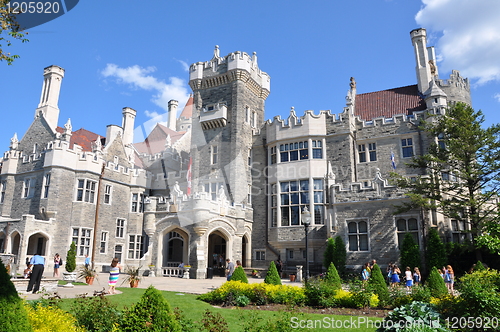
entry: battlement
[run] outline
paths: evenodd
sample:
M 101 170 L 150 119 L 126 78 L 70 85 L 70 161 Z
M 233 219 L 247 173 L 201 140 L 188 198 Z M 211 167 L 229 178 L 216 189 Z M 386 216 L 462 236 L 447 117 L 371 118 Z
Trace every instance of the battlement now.
M 193 90 L 202 86 L 201 80 L 206 80 L 205 84 L 209 86 L 224 84 L 234 80 L 243 80 L 246 84 L 250 77 L 261 89 L 267 90 L 267 95 L 270 90 L 270 76 L 258 68 L 256 52 L 251 56 L 244 52 L 239 51 L 231 53 L 224 57 L 220 57 L 218 45 L 216 46 L 213 57 L 210 61 L 202 62 L 198 62 L 191 65 L 189 71 L 190 75 L 189 81 Z M 214 81 L 209 79 L 223 74 Z M 227 72 L 232 74 L 226 76 Z

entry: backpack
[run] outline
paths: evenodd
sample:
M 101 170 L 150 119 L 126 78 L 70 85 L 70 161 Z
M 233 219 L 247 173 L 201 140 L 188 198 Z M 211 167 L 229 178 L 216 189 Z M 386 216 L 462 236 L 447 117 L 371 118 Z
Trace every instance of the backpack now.
M 63 260 L 64 259 L 60 258 L 59 265 L 62 266 L 63 264 Z

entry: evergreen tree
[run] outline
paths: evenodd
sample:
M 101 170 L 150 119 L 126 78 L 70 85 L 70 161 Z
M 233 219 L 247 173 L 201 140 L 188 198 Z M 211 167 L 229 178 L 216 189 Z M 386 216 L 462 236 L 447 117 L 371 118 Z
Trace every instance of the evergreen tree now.
M 481 111 L 475 111 L 467 104 L 459 102 L 446 109 L 445 114 L 431 116 L 426 120 L 421 120 L 420 129 L 428 134 L 430 139 L 436 141 L 429 146 L 425 154 L 414 156 L 408 166 L 422 172 L 423 176 L 418 176 L 416 180 L 410 179 L 405 175 L 391 174 L 399 188 L 407 189 L 408 202 L 398 207 L 397 213 L 418 209 L 438 211 L 447 217 L 469 225 L 473 236 L 473 243 L 477 260 L 481 259 L 480 246 L 484 246 L 497 253 L 500 248 L 500 233 L 494 230 L 500 230 L 498 222 L 499 217 L 496 205 L 491 203 L 497 195 L 500 185 L 500 125 L 496 124 L 487 128 L 483 127 L 484 117 Z
M 66 271 L 71 273 L 72 272 L 76 269 L 76 246 L 75 242 L 72 242 L 70 246 L 70 249 L 68 250 L 66 259 L 65 266 Z
M 121 331 L 127 332 L 166 331 L 182 331 L 181 327 L 176 318 L 167 300 L 166 300 L 161 292 L 152 286 L 149 286 L 138 302 L 124 312 L 120 324 Z
M 371 274 L 368 280 L 368 284 L 370 288 L 374 293 L 374 294 L 378 295 L 380 301 L 379 306 L 383 307 L 389 304 L 390 299 L 389 292 L 385 279 L 378 264 L 374 264 L 371 270 Z
M 475 266 L 473 270 L 476 271 L 481 271 L 486 270 L 486 269 L 482 262 L 480 261 L 478 261 Z
M 409 266 L 412 270 L 415 266 L 421 268 L 421 264 L 419 247 L 410 233 L 406 233 L 401 248 L 400 254 L 401 268 L 404 269 Z
M 0 259 L 0 331 L 5 332 L 19 332 L 32 331 L 31 325 L 30 325 L 27 314 L 22 301 L 19 297 L 15 288 L 11 280 L 3 263 Z
M 323 264 L 326 269 L 329 269 L 330 265 L 333 263 L 334 259 L 334 253 L 335 241 L 334 239 L 330 237 L 327 241 L 327 245 L 324 254 Z
M 340 275 L 340 276 L 344 277 L 346 272 L 346 264 L 347 256 L 346 247 L 344 242 L 341 236 L 336 236 L 335 238 L 335 242 L 333 256 L 333 262 L 338 271 Z
M 324 280 L 327 283 L 334 289 L 341 289 L 342 283 L 341 279 L 335 266 L 334 263 L 330 263 L 330 265 L 327 271 L 326 276 Z
M 248 279 L 244 270 L 241 266 L 239 266 L 234 270 L 233 274 L 230 279 L 232 281 L 240 281 L 248 284 Z
M 428 233 L 426 246 L 425 255 L 426 266 L 428 271 L 434 267 L 440 268 L 446 264 L 445 246 L 441 240 L 437 230 L 435 228 L 431 228 Z
M 272 261 L 271 260 L 270 265 L 265 278 L 264 281 L 264 283 L 268 284 L 281 285 L 281 279 L 279 275 L 276 267 L 274 261 Z
M 426 285 L 429 289 L 432 297 L 440 298 L 439 297 L 449 294 L 447 289 L 443 278 L 438 271 L 436 267 L 433 267 L 427 280 Z

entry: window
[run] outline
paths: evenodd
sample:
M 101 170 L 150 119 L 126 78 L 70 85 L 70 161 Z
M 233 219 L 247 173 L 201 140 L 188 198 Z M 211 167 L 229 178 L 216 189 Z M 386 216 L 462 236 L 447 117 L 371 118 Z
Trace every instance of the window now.
M 247 105 L 245 108 L 245 120 L 248 124 L 250 121 L 250 109 Z
M 284 144 L 280 144 L 280 162 L 294 161 L 299 160 L 300 156 L 300 160 L 309 159 L 308 144 L 306 140 L 301 142 L 297 142 Z
M 312 140 L 312 149 L 313 159 L 322 159 L 322 141 L 320 140 Z
M 367 161 L 366 156 L 366 149 L 364 144 L 360 144 L 359 146 L 358 144 L 358 151 L 359 161 L 360 163 L 365 162 Z
M 94 203 L 95 191 L 97 182 L 95 181 L 90 180 L 86 179 L 78 179 L 77 186 L 77 190 L 76 201 L 80 201 L 85 202 Z
M 108 232 L 101 232 L 100 243 L 100 247 L 99 252 L 104 254 L 106 253 L 107 245 L 108 236 Z
M 369 251 L 368 244 L 368 226 L 366 221 L 349 221 L 347 224 L 348 231 L 349 251 Z
M 144 212 L 143 211 L 143 194 L 141 193 L 132 193 L 131 204 L 131 212 L 140 213 Z
M 7 182 L 5 181 L 1 181 L 0 184 L 0 203 L 4 203 L 6 191 Z
M 107 204 L 111 204 L 111 198 L 112 186 L 110 185 L 105 185 L 104 192 L 104 203 Z
M 81 257 L 86 255 L 90 255 L 91 232 L 91 229 L 81 228 L 73 228 L 73 233 L 72 240 L 76 245 L 76 247 L 77 255 Z
M 211 148 L 211 164 L 217 164 L 218 160 L 218 146 L 216 145 L 212 145 Z
M 251 205 L 252 201 L 252 185 L 248 185 L 247 203 L 249 205 Z
M 319 225 L 325 224 L 324 223 L 324 201 L 323 180 L 321 179 L 315 179 L 313 180 L 314 190 L 314 224 Z
M 375 161 L 377 160 L 376 147 L 376 143 L 369 143 L 368 146 L 370 161 Z
M 251 117 L 250 124 L 252 128 L 255 128 L 256 126 L 257 118 L 255 110 L 253 113 L 252 111 Z
M 209 194 L 210 194 L 212 200 L 216 201 L 217 199 L 218 194 L 221 189 L 220 189 L 223 185 L 223 183 L 221 182 L 214 182 L 212 183 L 205 183 L 204 187 L 204 191 Z
M 309 180 L 301 180 L 299 181 L 280 182 L 281 190 L 280 198 L 281 214 L 281 226 L 300 225 L 300 216 L 301 212 L 309 203 Z
M 116 226 L 116 237 L 118 238 L 122 238 L 124 237 L 125 221 L 124 219 L 117 219 Z
M 255 259 L 257 260 L 264 261 L 265 259 L 265 250 L 256 250 L 255 253 Z
M 446 149 L 446 147 L 444 135 L 443 133 L 440 133 L 437 138 L 437 140 L 438 148 L 444 150 Z
M 129 239 L 128 256 L 129 259 L 140 259 L 143 247 L 142 242 L 142 236 L 140 235 L 129 235 Z
M 122 257 L 123 247 L 122 245 L 115 245 L 114 256 L 115 257 L 119 260 L 120 263 L 122 261 Z
M 399 248 L 401 248 L 404 238 L 407 233 L 409 233 L 413 236 L 415 243 L 419 244 L 418 229 L 418 223 L 416 218 L 400 218 L 396 220 L 396 226 L 397 230 L 398 244 Z
M 23 187 L 22 196 L 24 198 L 29 198 L 33 196 L 34 194 L 36 180 L 33 178 L 26 178 L 23 183 Z
M 277 198 L 276 194 L 277 186 L 276 184 L 272 184 L 270 189 L 271 191 L 271 227 L 277 227 Z
M 451 221 L 452 241 L 452 242 L 459 243 L 464 243 L 469 238 L 466 226 L 465 220 L 458 220 L 452 219 Z
M 271 164 L 275 164 L 277 163 L 277 159 L 276 150 L 277 150 L 276 146 L 272 147 L 271 148 L 271 157 L 270 162 Z
M 287 256 L 289 260 L 293 260 L 294 258 L 294 253 L 293 249 L 287 249 Z
M 407 158 L 415 156 L 414 155 L 413 147 L 412 138 L 406 138 L 401 140 L 403 158 Z
M 51 173 L 48 173 L 44 175 L 44 180 L 43 191 L 42 198 L 48 198 L 49 190 L 50 185 Z

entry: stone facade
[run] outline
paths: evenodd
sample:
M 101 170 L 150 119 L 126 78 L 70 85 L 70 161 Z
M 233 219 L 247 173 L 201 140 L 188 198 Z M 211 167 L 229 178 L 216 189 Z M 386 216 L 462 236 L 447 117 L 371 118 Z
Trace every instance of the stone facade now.
M 347 246 L 349 267 L 356 269 L 372 258 L 383 265 L 398 260 L 400 240 L 410 231 L 420 244 L 429 227 L 437 227 L 449 239 L 458 231 L 444 217 L 416 211 L 394 216 L 395 206 L 405 199 L 405 193 L 388 182 L 389 173 L 393 171 L 412 178 L 423 173 L 404 166 L 411 156 L 424 153 L 434 139 L 418 130 L 418 122 L 430 114 L 443 114 L 449 102 L 460 101 L 470 103 L 470 83 L 454 70 L 448 80 L 439 79 L 433 48 L 427 47 L 425 28 L 410 32 L 417 63 L 417 85 L 357 95 L 355 79 L 351 78 L 345 106 L 341 113 L 307 111 L 299 117 L 293 108 L 288 119 L 265 120 L 265 101 L 270 92 L 270 76 L 258 68 L 256 55 L 237 51 L 222 58 L 216 46 L 212 60 L 191 64 L 189 82 L 193 92 L 179 119 L 174 118 L 179 102 L 170 101 L 169 128 L 158 125 L 144 142 L 132 144 L 135 110 L 124 107 L 122 126 L 108 125 L 105 138 L 83 130 L 73 131 L 69 119 L 63 128 L 57 126 L 57 100 L 64 70 L 56 65 L 44 70 L 44 91 L 33 122 L 20 142 L 14 135 L 9 151 L 4 154 L 0 176 L 0 243 L 3 251 L 14 255 L 18 263 L 37 252 L 50 259 L 57 252 L 65 255 L 72 240 L 78 245 L 78 263 L 82 264 L 86 254 L 92 257 L 95 264 L 105 270 L 114 256 L 120 257 L 124 264 L 139 266 L 154 265 L 157 273 L 167 274 L 167 267 L 175 267 L 180 263 L 191 264 L 190 277 L 205 278 L 208 268 L 220 267 L 222 259 L 240 260 L 245 267 L 263 268 L 279 257 L 289 270 L 305 263 L 307 257 L 312 271 L 319 273 L 327 238 L 341 235 Z M 305 220 L 310 220 L 308 249 L 305 253 Z

